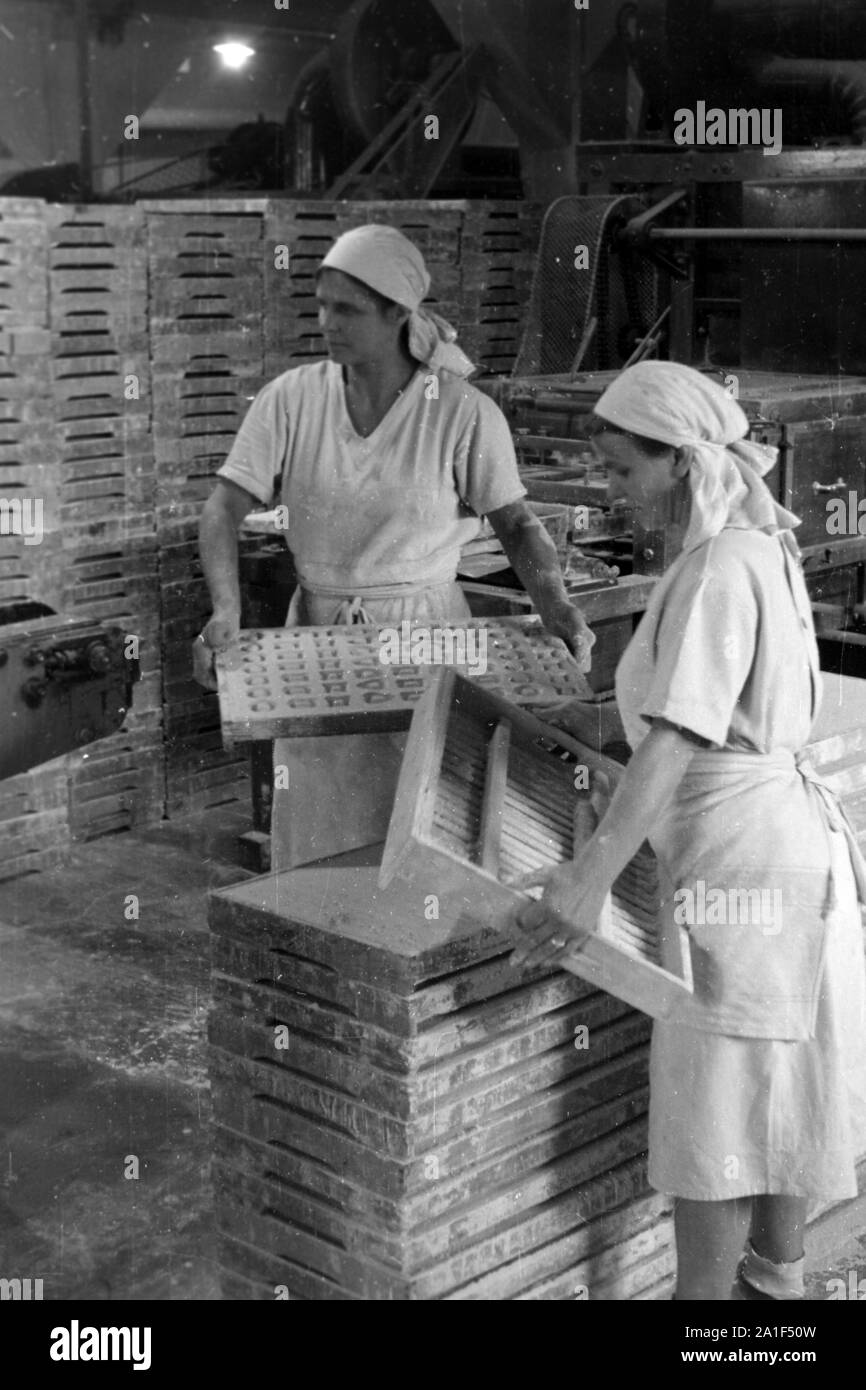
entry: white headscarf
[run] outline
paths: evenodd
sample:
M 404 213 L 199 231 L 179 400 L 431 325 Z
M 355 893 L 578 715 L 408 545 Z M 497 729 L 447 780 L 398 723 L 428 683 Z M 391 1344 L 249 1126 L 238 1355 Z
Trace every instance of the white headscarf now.
M 777 449 L 744 439 L 750 424 L 739 404 L 717 384 L 692 368 L 669 361 L 646 361 L 625 369 L 603 393 L 594 410 L 599 417 L 623 429 L 685 450 L 691 494 L 691 515 L 682 550 L 689 551 L 730 525 L 760 529 L 775 533 L 800 525 L 800 519 L 777 503 L 761 477 L 777 463 Z
M 456 344 L 457 330 L 443 318 L 421 305 L 430 288 L 431 280 L 422 255 L 416 246 L 394 227 L 377 224 L 368 224 L 351 230 L 340 236 L 328 252 L 320 267 L 342 271 L 411 311 L 408 322 L 409 349 L 413 357 L 434 369 L 444 368 L 461 377 L 468 377 L 475 369 L 474 365 Z

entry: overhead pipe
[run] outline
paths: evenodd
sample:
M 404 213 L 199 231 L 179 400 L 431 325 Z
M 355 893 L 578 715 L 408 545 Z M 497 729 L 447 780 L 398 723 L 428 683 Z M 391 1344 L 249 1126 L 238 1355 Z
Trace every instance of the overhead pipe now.
M 762 228 L 744 227 L 652 227 L 644 234 L 652 241 L 723 241 L 727 240 L 760 241 L 826 242 L 857 242 L 866 241 L 866 228 L 847 228 L 775 227 Z

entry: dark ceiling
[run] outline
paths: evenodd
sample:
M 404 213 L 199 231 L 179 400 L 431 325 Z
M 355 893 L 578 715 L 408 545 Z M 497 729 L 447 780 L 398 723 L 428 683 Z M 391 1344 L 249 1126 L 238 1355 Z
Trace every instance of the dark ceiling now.
M 261 27 L 282 27 L 283 31 L 326 33 L 335 31 L 342 15 L 351 7 L 353 0 L 290 0 L 288 9 L 278 9 L 266 0 L 139 0 L 87 0 L 91 13 L 98 16 L 126 15 L 132 18 L 154 13 L 170 13 L 175 20 L 186 18 L 191 21 L 234 22 L 240 26 Z M 40 0 L 40 3 L 56 3 L 56 0 Z

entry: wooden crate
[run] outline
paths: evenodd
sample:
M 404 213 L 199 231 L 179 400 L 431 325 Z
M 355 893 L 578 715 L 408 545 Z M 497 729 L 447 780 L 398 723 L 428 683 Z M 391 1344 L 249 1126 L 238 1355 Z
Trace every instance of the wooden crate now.
M 185 617 L 163 622 L 162 683 L 166 778 L 166 814 L 173 816 L 241 800 L 249 802 L 249 767 L 245 749 L 227 751 L 223 746 L 216 696 L 197 684 L 192 675 L 191 643 L 210 609 L 206 594 L 200 593 L 198 613 L 192 607 Z
M 436 673 L 413 719 L 381 868 L 383 885 L 401 873 L 460 884 L 468 900 L 476 897 L 487 919 L 507 925 L 520 897 L 514 885 L 529 872 L 572 859 L 583 842 L 579 820 L 582 800 L 575 795 L 572 765 L 564 763 L 557 749 L 571 750 L 593 778 L 603 772 L 614 784 L 622 768 L 449 670 Z M 561 965 L 654 1017 L 665 1018 L 678 1000 L 692 994 L 690 948 L 685 928 L 660 930 L 660 892 L 654 857 L 645 845 L 612 887 L 596 930 L 582 947 L 563 956 Z
M 211 614 L 211 603 L 202 571 L 197 542 L 191 539 L 181 544 L 162 544 L 160 551 L 160 626 L 164 719 L 167 735 L 187 735 L 217 730 L 219 722 L 217 698 L 196 683 L 192 669 L 192 644 Z
M 462 235 L 461 256 L 460 314 L 457 321 L 459 340 L 470 357 L 485 373 L 510 374 L 516 359 L 526 320 L 543 210 L 538 204 L 492 200 L 469 203 Z
M 74 840 L 86 840 L 161 819 L 165 802 L 165 778 L 163 737 L 159 711 L 143 712 L 137 685 L 133 697 L 133 707 L 122 730 L 69 755 L 69 828 Z
M 154 449 L 156 470 L 155 527 L 162 545 L 176 545 L 195 539 L 204 502 L 211 493 L 216 472 L 225 461 L 250 402 L 263 383 L 260 321 L 256 329 L 221 334 L 210 331 L 155 339 L 153 377 L 154 405 Z
M 237 212 L 228 205 L 203 211 L 150 211 L 146 213 L 149 274 L 149 317 L 153 332 L 162 336 L 180 335 L 187 338 L 195 334 L 248 329 L 252 338 L 261 337 L 262 295 L 261 251 L 263 216 L 258 212 Z
M 39 602 L 58 612 L 62 607 L 66 558 L 63 551 L 61 534 L 56 531 L 47 531 L 39 545 L 29 545 L 23 537 L 12 535 L 2 537 L 0 548 L 0 602 L 9 603 L 32 601 Z
M 31 508 L 40 507 L 43 533 L 57 533 L 61 525 L 61 489 L 57 466 L 57 440 L 51 394 L 50 360 L 42 336 L 34 342 L 21 344 L 16 334 L 9 334 L 5 345 L 16 350 L 0 357 L 0 492 L 4 497 L 26 499 Z M 2 538 L 4 556 L 15 554 L 22 563 L 28 576 L 38 571 L 41 544 L 19 546 L 19 537 L 5 534 Z M 33 351 L 18 352 L 23 345 Z M 38 520 L 35 509 L 30 516 Z
M 149 201 L 140 205 L 146 218 L 149 274 L 149 314 L 153 384 L 153 436 L 156 477 L 153 524 L 162 544 L 175 545 L 195 539 L 203 505 L 212 488 L 212 478 L 226 457 L 248 405 L 263 381 L 262 321 L 264 304 L 261 262 L 264 200 L 224 200 L 202 203 Z
M 172 819 L 224 806 L 249 805 L 249 774 L 246 764 L 238 761 L 221 766 L 205 769 L 197 773 L 185 773 L 167 762 L 165 815 Z
M 48 323 L 48 300 L 47 267 L 48 245 L 45 205 L 41 200 L 2 197 L 0 201 L 0 330 L 13 331 L 46 328 Z
M 159 423 L 159 431 L 168 441 L 172 434 L 183 437 L 191 434 L 220 432 L 234 434 L 255 395 L 263 383 L 261 372 L 257 364 L 242 363 L 235 366 L 226 365 L 221 372 L 201 371 L 198 365 L 186 370 L 156 370 L 153 382 L 154 411 Z
M 152 536 L 115 547 L 95 547 L 69 554 L 67 560 L 65 606 L 72 612 L 93 616 L 139 614 L 147 620 L 157 619 L 159 589 L 157 549 Z
M 88 527 L 104 524 L 104 534 L 142 535 L 152 532 L 155 477 L 151 437 L 150 375 L 147 312 L 147 274 L 144 215 L 136 208 L 50 206 L 47 210 L 51 391 L 56 421 L 62 523 L 68 549 L 88 549 Z
M 93 248 L 85 250 L 63 248 L 61 252 L 52 251 L 49 258 L 50 320 L 57 347 L 64 348 L 66 335 L 92 343 L 92 350 L 99 352 L 104 345 L 103 338 L 144 336 L 146 321 L 146 282 L 144 257 L 115 247 L 110 251 Z M 105 331 L 82 329 L 80 318 L 105 319 Z M 106 266 L 109 255 L 114 263 Z
M 64 756 L 36 766 L 23 773 L 0 781 L 0 878 L 7 878 L 53 866 L 61 862 L 69 847 L 67 758 Z
M 62 862 L 69 849 L 67 756 L 62 756 L 36 766 L 23 773 L 0 781 L 0 879 L 5 879 L 55 866 Z
M 62 863 L 69 850 L 71 842 L 67 809 L 64 807 L 55 811 L 38 812 L 18 820 L 11 820 L 1 823 L 3 846 L 0 855 L 0 879 L 8 879 L 54 867 Z
M 151 361 L 154 371 L 182 373 L 186 371 L 217 372 L 231 369 L 232 365 L 244 364 L 252 368 L 261 363 L 261 336 L 259 331 L 245 326 L 218 330 L 207 326 L 198 331 L 188 330 L 182 333 L 154 336 L 151 343 Z

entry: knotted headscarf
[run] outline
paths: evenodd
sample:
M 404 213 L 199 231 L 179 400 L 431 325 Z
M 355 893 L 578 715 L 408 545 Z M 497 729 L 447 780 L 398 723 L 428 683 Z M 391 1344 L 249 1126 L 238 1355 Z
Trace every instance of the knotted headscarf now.
M 750 425 L 737 401 L 721 387 L 694 369 L 671 361 L 646 361 L 625 369 L 603 394 L 595 407 L 596 415 L 622 429 L 684 450 L 689 467 L 688 477 L 691 493 L 691 514 L 682 549 L 687 552 L 718 533 L 727 525 L 756 528 L 770 532 L 787 531 L 800 524 L 800 519 L 776 502 L 762 478 L 777 462 L 777 449 L 744 439 Z
M 351 230 L 340 236 L 325 256 L 320 269 L 335 269 L 353 277 L 409 310 L 408 331 L 408 346 L 413 357 L 434 369 L 442 368 L 466 378 L 475 370 L 474 365 L 456 344 L 457 330 L 441 316 L 421 306 L 430 289 L 431 279 L 420 251 L 411 241 L 395 228 L 378 224 L 368 224 Z

